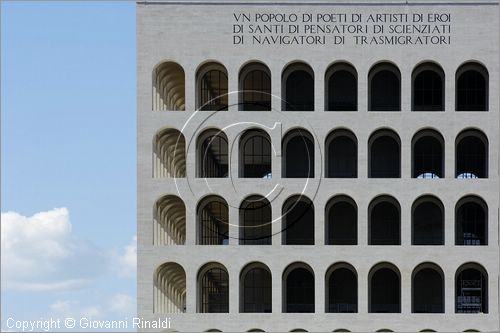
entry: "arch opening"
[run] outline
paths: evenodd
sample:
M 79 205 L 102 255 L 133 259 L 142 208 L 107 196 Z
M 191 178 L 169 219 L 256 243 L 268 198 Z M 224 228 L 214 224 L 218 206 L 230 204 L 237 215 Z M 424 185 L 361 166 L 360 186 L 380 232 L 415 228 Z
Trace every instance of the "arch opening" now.
M 444 245 L 444 208 L 442 204 L 438 199 L 431 197 L 424 197 L 414 203 L 412 210 L 413 232 L 412 236 L 412 245 Z
M 158 267 L 154 276 L 154 313 L 181 313 L 186 312 L 186 275 L 184 269 L 178 263 L 168 262 L 170 263 L 165 263 Z
M 243 201 L 240 207 L 240 217 L 242 222 L 240 224 L 240 245 L 271 245 L 272 241 L 272 208 L 270 202 L 265 198 L 261 196 L 250 196 Z
M 487 68 L 477 63 L 466 63 L 457 70 L 456 77 L 456 111 L 488 111 L 488 81 L 489 81 Z
M 214 129 L 210 129 L 205 131 L 198 136 L 197 142 L 198 154 L 197 152 L 198 164 L 198 177 L 205 178 L 223 178 L 228 177 L 228 142 L 227 137 L 224 132 Z
M 456 145 L 456 178 L 464 179 L 469 178 L 488 178 L 488 172 L 487 168 L 488 164 L 488 141 L 485 135 L 478 131 L 472 130 L 467 130 L 457 136 Z
M 456 313 L 488 313 L 488 277 L 486 271 L 480 266 L 476 264 L 464 264 L 457 270 L 455 286 L 456 284 Z
M 414 70 L 412 76 L 413 77 L 412 84 L 413 84 L 412 91 L 413 111 L 444 111 L 444 80 L 445 76 L 441 67 L 433 63 L 423 63 Z
M 371 135 L 369 142 L 369 178 L 400 178 L 401 174 L 401 169 L 400 152 L 401 148 L 399 137 L 392 131 L 381 130 Z
M 400 278 L 399 271 L 393 265 L 381 265 L 381 266 L 373 268 L 370 273 L 369 306 L 369 313 L 401 313 Z
M 314 161 L 315 157 L 314 146 L 314 140 L 311 134 L 307 131 L 303 129 L 295 129 L 286 134 L 282 142 L 282 147 L 283 153 L 282 158 L 283 178 L 314 178 L 314 171 L 315 165 Z
M 326 143 L 327 156 L 326 163 L 326 175 L 330 178 L 357 178 L 357 140 L 352 132 L 344 130 L 333 131 L 327 138 Z
M 401 230 L 400 215 L 400 207 L 398 202 L 394 198 L 385 196 L 374 199 L 369 207 L 369 245 L 400 245 L 401 241 L 400 230 Z
M 399 69 L 392 64 L 386 62 L 375 65 L 370 71 L 368 79 L 369 85 L 369 111 L 401 111 L 401 75 Z
M 250 267 L 245 268 L 242 273 L 241 282 L 242 297 L 241 312 L 250 313 L 272 313 L 272 280 L 270 271 L 265 265 L 259 264 L 254 265 L 250 264 Z
M 271 140 L 268 134 L 261 130 L 247 130 L 242 136 L 240 140 L 240 177 L 245 178 L 272 178 L 272 167 Z
M 315 299 L 314 292 L 315 288 L 314 281 L 314 275 L 309 266 L 300 265 L 300 266 L 289 268 L 288 272 L 284 275 L 285 292 L 284 293 L 285 299 L 283 312 L 290 313 L 314 313 L 315 309 Z
M 198 309 L 200 313 L 225 313 L 229 312 L 229 277 L 226 269 L 223 265 L 216 263 L 211 263 L 204 266 L 200 271 L 198 280 L 199 286 L 199 305 Z
M 186 177 L 186 164 L 185 141 L 184 135 L 176 129 L 168 128 L 157 133 L 154 138 L 153 145 L 153 178 L 181 178 Z
M 413 164 L 412 177 L 422 179 L 444 178 L 444 141 L 441 135 L 434 131 L 424 131 L 417 134 L 412 141 Z
M 282 220 L 283 226 L 281 234 L 282 234 L 282 245 L 314 245 L 314 204 L 310 199 L 302 195 L 296 195 L 286 200 L 282 209 Z
M 175 195 L 166 195 L 161 198 L 155 203 L 154 212 L 154 226 L 153 245 L 184 245 L 186 236 L 186 209 L 183 201 Z
M 153 91 L 152 93 L 153 99 L 152 103 L 154 111 L 185 111 L 185 76 L 183 68 L 178 64 L 174 62 L 164 62 L 155 67 L 153 74 Z
M 333 268 L 327 277 L 327 307 L 326 312 L 331 313 L 357 313 L 358 309 L 358 300 L 357 302 L 358 294 L 357 277 L 353 268 L 346 264 L 342 264 Z
M 304 63 L 296 62 L 287 66 L 282 75 L 282 92 L 285 97 L 282 103 L 282 107 L 283 111 L 314 111 L 314 73 L 311 67 Z
M 351 198 L 341 196 L 339 197 L 335 197 L 330 200 L 326 207 L 326 233 L 327 237 L 326 242 L 327 245 L 357 245 L 357 207 L 355 203 Z
M 326 98 L 325 105 L 327 111 L 357 111 L 358 95 L 358 84 L 357 73 L 354 67 L 346 63 L 338 63 L 330 66 L 325 75 L 325 82 L 327 83 L 325 96 Z
M 462 199 L 458 202 L 455 210 L 456 228 L 456 245 L 467 245 L 472 246 L 483 245 L 487 245 L 487 233 L 488 229 L 487 224 L 488 209 L 486 204 L 481 198 L 470 196 Z
M 228 107 L 228 80 L 227 71 L 225 67 L 219 63 L 215 62 L 209 62 L 200 67 L 197 72 L 198 101 L 197 105 L 199 111 L 227 111 Z
M 226 201 L 218 196 L 212 195 L 203 199 L 198 206 L 197 212 L 198 226 L 198 244 L 203 245 L 229 245 L 228 226 L 228 206 Z
M 244 111 L 271 111 L 271 74 L 269 68 L 261 62 L 253 62 L 248 64 L 240 71 L 239 94 L 239 110 Z
M 444 313 L 444 281 L 442 271 L 437 267 L 433 265 L 428 265 L 419 269 L 413 274 L 412 305 L 412 313 Z

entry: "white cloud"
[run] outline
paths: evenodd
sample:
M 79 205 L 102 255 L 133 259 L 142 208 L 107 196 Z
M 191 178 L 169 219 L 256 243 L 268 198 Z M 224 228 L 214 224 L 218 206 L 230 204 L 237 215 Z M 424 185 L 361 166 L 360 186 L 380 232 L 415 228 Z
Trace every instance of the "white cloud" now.
M 135 235 L 129 245 L 125 246 L 124 249 L 123 254 L 119 255 L 115 262 L 115 266 L 118 273 L 121 277 L 136 277 L 137 261 L 137 238 Z
M 1 213 L 1 291 L 10 290 L 10 302 L 16 299 L 17 292 L 27 293 L 31 299 L 43 304 L 43 309 L 39 310 L 40 315 L 50 315 L 60 318 L 69 317 L 78 318 L 83 317 L 99 319 L 130 317 L 136 315 L 136 305 L 135 298 L 116 289 L 124 288 L 130 292 L 127 286 L 131 277 L 135 277 L 137 257 L 137 240 L 135 235 L 129 244 L 120 249 L 115 248 L 99 249 L 90 242 L 80 239 L 73 233 L 68 208 L 58 208 L 28 216 L 14 212 Z M 117 282 L 117 277 L 125 277 L 123 288 Z M 27 307 L 27 313 L 33 311 Z M 38 297 L 33 293 L 39 292 Z
M 89 243 L 81 241 L 74 237 L 67 208 L 57 208 L 52 210 L 35 214 L 29 218 L 14 212 L 2 213 L 1 254 L 2 288 L 32 291 L 45 291 L 80 288 L 86 285 L 100 273 L 106 265 L 107 258 L 105 253 Z
M 81 306 L 79 302 L 75 301 L 70 301 L 66 300 L 64 301 L 60 300 L 50 305 L 51 315 L 58 318 L 72 317 L 73 318 L 81 318 L 83 317 L 96 319 L 102 317 L 103 313 L 100 306 Z
M 135 299 L 128 295 L 119 293 L 113 296 L 110 301 L 109 304 L 108 308 L 114 313 L 118 314 L 129 315 L 135 314 L 135 305 L 136 307 Z

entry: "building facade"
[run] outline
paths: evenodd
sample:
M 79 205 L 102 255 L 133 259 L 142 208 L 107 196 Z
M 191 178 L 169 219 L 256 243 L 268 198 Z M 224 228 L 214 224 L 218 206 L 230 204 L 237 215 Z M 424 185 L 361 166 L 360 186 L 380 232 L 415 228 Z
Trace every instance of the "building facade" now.
M 339 0 L 325 1 L 158 0 L 137 2 L 138 312 L 143 319 L 170 318 L 170 331 L 355 331 L 454 331 L 499 331 L 499 89 L 499 1 L 422 0 L 358 1 Z

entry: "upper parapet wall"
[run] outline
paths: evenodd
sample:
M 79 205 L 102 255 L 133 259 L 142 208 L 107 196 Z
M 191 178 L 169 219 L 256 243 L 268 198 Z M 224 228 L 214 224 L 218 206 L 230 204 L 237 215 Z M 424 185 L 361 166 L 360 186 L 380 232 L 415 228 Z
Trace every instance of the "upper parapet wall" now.
M 498 5 L 500 0 L 426 0 L 342 0 L 313 0 L 309 1 L 301 0 L 144 0 L 136 2 L 139 4 L 182 4 L 191 5 L 202 4 L 225 5 L 230 4 L 253 5 L 307 5 L 389 5 L 463 5 Z

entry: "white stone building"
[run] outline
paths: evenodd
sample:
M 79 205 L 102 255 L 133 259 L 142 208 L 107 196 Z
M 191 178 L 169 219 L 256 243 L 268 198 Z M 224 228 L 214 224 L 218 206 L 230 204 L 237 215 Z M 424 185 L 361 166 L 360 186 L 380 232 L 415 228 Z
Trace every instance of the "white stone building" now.
M 137 2 L 138 238 L 138 314 L 146 320 L 169 317 L 172 331 L 398 331 L 499 331 L 499 284 L 499 0 L 389 0 L 317 0 L 309 1 L 287 0 L 160 0 Z

